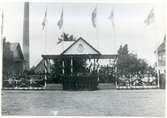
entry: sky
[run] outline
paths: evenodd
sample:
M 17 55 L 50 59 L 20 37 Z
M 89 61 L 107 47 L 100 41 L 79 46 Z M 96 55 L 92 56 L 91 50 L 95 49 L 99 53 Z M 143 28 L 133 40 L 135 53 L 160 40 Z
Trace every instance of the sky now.
M 129 51 L 137 54 L 141 59 L 146 59 L 149 65 L 153 66 L 156 59 L 154 52 L 157 46 L 159 46 L 163 41 L 164 35 L 166 32 L 166 3 L 129 3 L 121 2 L 123 3 L 101 2 L 81 2 L 30 2 L 29 15 L 29 29 L 30 51 L 30 67 L 35 66 L 39 63 L 42 57 L 40 56 L 55 46 L 58 41 L 58 39 L 63 32 L 73 35 L 78 38 L 81 37 L 87 41 L 97 41 L 98 38 L 98 43 L 103 43 L 104 45 L 112 50 L 117 51 L 121 45 L 128 44 Z M 2 2 L 1 6 L 3 11 L 4 18 L 3 33 L 3 37 L 6 37 L 7 41 L 14 42 L 19 42 L 22 49 L 23 37 L 23 24 L 24 2 Z M 154 8 L 154 22 L 148 26 L 145 25 L 144 21 L 148 16 L 152 8 Z M 91 19 L 91 14 L 97 5 L 97 28 L 93 27 Z M 62 9 L 63 8 L 64 13 L 62 30 L 57 26 L 57 22 L 59 21 Z M 115 28 L 112 27 L 112 22 L 108 18 L 110 14 L 114 6 L 114 22 Z M 44 30 L 42 30 L 42 23 L 44 19 L 44 15 L 47 8 L 47 24 Z

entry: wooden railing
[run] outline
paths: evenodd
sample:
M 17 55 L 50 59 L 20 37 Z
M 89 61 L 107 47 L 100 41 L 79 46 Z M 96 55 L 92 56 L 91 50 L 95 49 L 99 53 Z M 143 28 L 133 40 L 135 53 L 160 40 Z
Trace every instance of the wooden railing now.
M 143 81 L 143 79 L 142 78 L 130 79 L 123 80 L 120 78 L 118 78 L 117 81 L 117 87 L 116 85 L 117 89 L 141 89 L 154 88 L 158 88 L 158 79 L 156 78 L 152 80 L 149 79 L 149 77 L 147 81 Z
M 26 79 L 20 80 L 15 80 L 9 79 L 7 80 L 3 80 L 2 87 L 2 89 L 44 89 L 45 82 L 42 78 L 42 80 L 31 80 L 33 79 L 29 80 L 24 80 Z

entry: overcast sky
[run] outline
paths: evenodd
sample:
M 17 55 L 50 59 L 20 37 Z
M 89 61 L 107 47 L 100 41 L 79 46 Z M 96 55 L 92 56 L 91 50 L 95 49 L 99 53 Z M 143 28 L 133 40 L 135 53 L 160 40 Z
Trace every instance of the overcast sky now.
M 107 47 L 113 50 L 118 50 L 121 44 L 122 45 L 128 44 L 129 50 L 131 52 L 137 53 L 138 57 L 142 58 L 147 60 L 150 65 L 154 66 L 155 56 L 154 52 L 156 48 L 156 43 L 158 47 L 163 41 L 166 25 L 165 19 L 166 17 L 166 4 L 162 3 L 110 3 L 79 3 L 75 3 L 41 2 L 30 2 L 30 11 L 29 18 L 30 22 L 29 26 L 30 38 L 30 68 L 34 65 L 36 66 L 42 58 L 41 55 L 51 48 L 55 46 L 58 40 L 63 31 L 69 34 L 72 34 L 78 38 L 81 37 L 89 42 L 89 40 L 97 41 L 97 36 L 99 43 L 101 42 Z M 3 36 L 7 37 L 7 41 L 14 42 L 19 42 L 22 48 L 23 38 L 23 14 L 24 2 L 3 2 L 2 6 L 4 17 L 4 30 Z M 145 28 L 144 20 L 147 18 L 153 6 L 154 8 L 155 21 L 150 25 Z M 98 29 L 95 28 L 92 26 L 91 15 L 97 5 L 97 21 Z M 114 30 L 111 22 L 108 18 L 114 6 L 114 16 L 115 32 L 115 36 L 116 46 L 114 43 Z M 62 7 L 64 12 L 64 20 L 63 27 L 60 31 L 57 23 L 60 18 Z M 47 34 L 46 31 L 46 26 L 44 31 L 42 31 L 42 24 L 46 8 L 47 8 Z M 47 49 L 45 48 L 46 42 L 47 37 Z M 98 31 L 98 35 L 97 34 L 97 29 Z

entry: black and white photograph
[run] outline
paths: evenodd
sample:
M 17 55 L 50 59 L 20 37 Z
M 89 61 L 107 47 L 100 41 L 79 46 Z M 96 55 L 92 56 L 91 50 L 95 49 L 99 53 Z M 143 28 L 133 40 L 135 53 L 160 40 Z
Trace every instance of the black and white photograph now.
M 166 92 L 166 12 L 166 2 L 157 0 L 149 1 L 137 1 L 131 2 L 127 0 L 83 1 L 58 1 L 54 0 L 50 1 L 3 1 L 0 3 L 1 21 L 1 61 L 1 116 L 6 118 L 12 116 L 89 116 L 130 117 L 165 117 L 166 106 L 165 102 Z

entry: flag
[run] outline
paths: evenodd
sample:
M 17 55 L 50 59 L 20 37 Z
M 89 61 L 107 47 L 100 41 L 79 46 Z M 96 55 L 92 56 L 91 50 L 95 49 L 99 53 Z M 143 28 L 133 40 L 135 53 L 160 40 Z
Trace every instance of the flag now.
M 148 17 L 144 20 L 144 24 L 145 22 L 147 26 L 151 24 L 154 20 L 154 8 L 153 8 L 150 13 Z
M 95 29 L 96 26 L 96 22 L 97 10 L 97 6 L 92 13 L 92 24 Z
M 45 24 L 46 26 L 47 18 L 47 11 L 46 9 L 44 17 L 44 21 L 42 22 L 42 26 L 43 26 L 42 30 L 44 30 Z
M 62 12 L 60 18 L 60 19 L 57 24 L 60 30 L 62 28 L 63 22 L 63 10 L 62 8 Z
M 109 19 L 111 20 L 113 28 L 114 28 L 114 18 L 113 20 L 114 16 L 114 9 L 113 9 L 110 14 L 108 18 Z
M 1 36 L 3 33 L 3 22 L 4 18 L 3 11 L 2 12 L 2 19 L 1 32 Z

